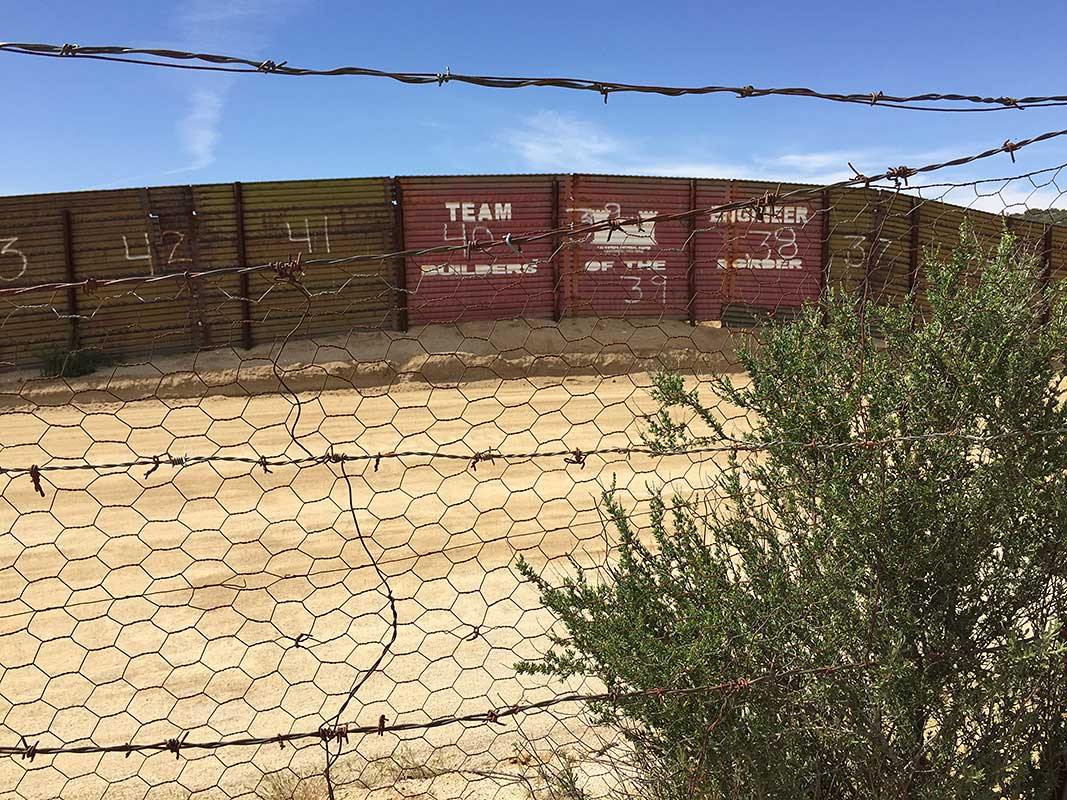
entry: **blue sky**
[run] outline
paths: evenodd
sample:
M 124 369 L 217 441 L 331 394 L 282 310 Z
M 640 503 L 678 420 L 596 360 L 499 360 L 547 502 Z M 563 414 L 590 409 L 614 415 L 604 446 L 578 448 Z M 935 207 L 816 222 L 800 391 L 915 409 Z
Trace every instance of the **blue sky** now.
M 86 61 L 34 58 L 0 53 L 0 88 L 6 112 L 0 143 L 7 157 L 0 175 L 0 194 L 175 183 L 430 173 L 588 171 L 825 182 L 849 175 L 847 160 L 869 174 L 897 164 L 917 165 L 1067 126 L 1067 108 L 944 115 L 781 98 L 613 96 L 606 106 L 597 95 L 552 89 L 492 90 L 457 85 L 413 87 L 373 79 L 201 74 Z M 829 90 L 907 93 L 930 90 L 1003 95 L 1066 93 L 1062 32 L 1067 26 L 1067 4 L 1047 2 L 1012 11 L 995 2 L 803 3 L 491 2 L 329 2 L 325 0 L 178 0 L 167 2 L 4 2 L 3 40 L 158 46 L 225 52 L 310 66 L 356 65 L 387 69 L 571 76 L 666 84 L 805 85 Z M 954 180 L 1007 175 L 1067 162 L 1067 142 L 1053 141 L 983 165 L 943 173 Z M 1055 201 L 1059 191 L 1050 187 L 1027 199 L 1023 187 L 1011 186 L 1006 193 L 1032 205 Z

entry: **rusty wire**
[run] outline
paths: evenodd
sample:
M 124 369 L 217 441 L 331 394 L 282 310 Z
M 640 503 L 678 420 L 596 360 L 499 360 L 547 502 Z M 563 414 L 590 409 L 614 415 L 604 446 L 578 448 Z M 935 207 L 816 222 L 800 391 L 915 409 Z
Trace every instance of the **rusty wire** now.
M 972 446 L 988 447 L 1000 442 L 1021 438 L 1029 440 L 1067 436 L 1067 428 L 1047 429 L 1009 431 L 987 436 L 963 435 L 957 431 L 943 431 L 884 438 L 830 442 L 783 440 L 753 442 L 745 439 L 724 439 L 673 448 L 639 445 L 541 450 L 522 452 L 491 449 L 481 451 L 453 452 L 445 450 L 399 450 L 374 453 L 348 453 L 331 448 L 324 454 L 293 457 L 246 456 L 213 454 L 201 455 L 163 455 L 111 462 L 52 463 L 42 465 L 18 466 L 0 465 L 0 474 L 15 477 L 26 475 L 32 479 L 36 490 L 44 496 L 41 487 L 42 472 L 90 471 L 95 472 L 129 471 L 139 467 L 149 467 L 143 478 L 151 477 L 162 465 L 179 470 L 195 466 L 217 463 L 240 464 L 266 471 L 273 467 L 305 467 L 356 462 L 373 462 L 375 472 L 383 460 L 440 460 L 465 462 L 474 473 L 480 463 L 513 463 L 549 459 L 583 467 L 589 457 L 621 456 L 627 458 L 638 455 L 661 458 L 718 454 L 762 453 L 781 450 L 832 452 L 855 450 L 883 450 L 897 445 L 936 441 L 956 441 Z
M 744 691 L 796 677 L 822 677 L 855 670 L 866 670 L 878 665 L 870 660 L 843 663 L 814 668 L 796 669 L 739 678 L 717 684 L 692 687 L 662 687 L 633 691 L 615 691 L 591 693 L 565 693 L 535 702 L 519 703 L 463 715 L 448 715 L 427 721 L 387 724 L 381 721 L 372 725 L 333 723 L 311 730 L 261 737 L 248 737 L 207 741 L 189 741 L 182 735 L 155 742 L 94 745 L 41 746 L 36 742 L 25 741 L 19 746 L 0 746 L 0 754 L 32 761 L 38 756 L 69 754 L 93 754 L 116 753 L 127 755 L 137 752 L 170 752 L 180 757 L 180 750 L 217 750 L 223 748 L 289 744 L 306 740 L 332 741 L 349 736 L 394 734 L 416 731 L 426 731 L 454 725 L 500 724 L 504 718 L 545 711 L 561 704 L 622 703 L 632 700 L 650 698 L 683 697 L 688 695 Z
M 949 112 L 977 112 L 1062 106 L 1067 104 L 1067 95 L 989 96 L 934 92 L 904 95 L 875 91 L 845 93 L 824 91 L 801 87 L 771 87 L 706 85 L 698 86 L 664 86 L 568 77 L 518 77 L 471 75 L 454 72 L 449 68 L 437 73 L 388 71 L 351 66 L 321 69 L 295 67 L 284 61 L 253 59 L 238 56 L 179 50 L 114 46 L 81 46 L 72 44 L 0 43 L 0 51 L 25 55 L 73 59 L 89 59 L 186 70 L 290 76 L 337 76 L 383 78 L 409 85 L 435 85 L 439 87 L 452 83 L 499 89 L 546 87 L 590 92 L 601 95 L 606 103 L 611 94 L 636 93 L 675 97 L 700 95 L 727 94 L 742 99 L 777 96 L 816 99 L 833 102 L 911 110 Z M 915 105 L 919 103 L 936 103 L 957 105 Z

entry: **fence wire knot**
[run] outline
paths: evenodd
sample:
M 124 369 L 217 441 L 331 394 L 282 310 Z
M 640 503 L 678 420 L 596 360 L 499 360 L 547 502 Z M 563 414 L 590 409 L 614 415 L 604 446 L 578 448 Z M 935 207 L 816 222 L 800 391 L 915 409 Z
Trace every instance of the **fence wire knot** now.
M 737 89 L 737 94 L 739 98 L 746 98 L 754 96 L 756 92 L 754 86 L 750 85 L 746 85 Z
M 388 718 L 385 714 L 381 714 L 379 718 L 378 725 L 377 736 L 384 736 L 385 728 Z
M 499 719 L 499 711 L 495 709 L 490 709 L 486 714 L 486 719 L 488 723 L 493 724 L 502 724 Z
M 59 56 L 73 56 L 77 54 L 79 47 L 78 45 L 70 43 L 64 43 L 60 49 Z
M 83 292 L 87 295 L 94 295 L 98 288 L 98 280 L 92 276 L 88 276 L 83 283 Z
M 274 72 L 288 63 L 286 60 L 278 63 L 272 60 L 265 60 L 256 67 L 258 71 L 269 73 Z
M 161 460 L 159 456 L 153 456 L 152 459 L 153 464 L 145 473 L 144 477 L 146 479 L 152 475 L 156 470 L 158 470 L 161 464 Z
M 866 188 L 869 188 L 871 181 L 869 177 L 857 170 L 851 162 L 847 162 L 848 166 L 853 171 L 854 175 L 853 182 L 862 182 Z
M 447 82 L 451 79 L 450 67 L 446 66 L 445 72 L 436 74 L 436 79 L 439 87 L 441 87 Z
M 180 758 L 180 750 L 184 743 L 185 739 L 188 735 L 188 731 L 179 738 L 177 737 L 166 740 L 165 745 L 167 750 L 175 754 L 176 759 Z
M 305 273 L 301 263 L 302 257 L 302 252 L 298 252 L 295 259 L 291 258 L 285 261 L 280 261 L 270 262 L 270 266 L 275 273 L 275 283 L 287 283 L 298 287 L 302 287 L 301 280 Z
M 882 91 L 876 91 L 871 94 L 870 106 L 876 105 L 879 101 L 883 99 L 884 95 Z
M 349 729 L 347 724 L 341 724 L 333 725 L 325 724 L 319 730 L 320 736 L 324 742 L 337 741 L 340 743 L 347 743 L 348 739 Z
M 1015 151 L 1019 149 L 1021 145 L 1010 140 L 1006 140 L 1001 149 L 1010 155 L 1012 163 L 1016 163 Z
M 471 460 L 470 466 L 473 471 L 477 471 L 477 465 L 481 462 L 495 462 L 497 454 L 491 449 L 475 453 Z
M 623 231 L 623 226 L 618 217 L 610 217 L 604 224 L 607 229 L 607 234 L 606 241 L 609 243 L 614 232 L 619 231 Z
M 32 465 L 29 471 L 29 475 L 33 483 L 34 489 L 42 498 L 45 497 L 45 493 L 42 487 L 40 469 L 38 465 Z
M 768 210 L 772 218 L 774 214 L 774 209 L 778 199 L 774 193 L 768 191 L 753 200 L 752 206 L 754 211 L 754 215 L 757 222 L 761 222 L 765 221 Z
M 272 471 L 269 468 L 268 461 L 266 455 L 260 457 L 258 464 L 259 464 L 265 474 L 271 474 Z
M 569 464 L 579 465 L 580 467 L 584 467 L 587 456 L 578 448 L 577 448 L 569 455 L 564 457 L 564 461 Z
M 36 758 L 37 752 L 38 742 L 29 743 L 24 736 L 20 736 L 21 743 L 23 746 L 23 750 L 21 754 L 22 759 L 32 761 Z
M 908 186 L 908 179 L 916 174 L 917 171 L 901 164 L 900 166 L 888 168 L 886 172 L 886 177 L 892 180 L 898 189 L 901 185 Z

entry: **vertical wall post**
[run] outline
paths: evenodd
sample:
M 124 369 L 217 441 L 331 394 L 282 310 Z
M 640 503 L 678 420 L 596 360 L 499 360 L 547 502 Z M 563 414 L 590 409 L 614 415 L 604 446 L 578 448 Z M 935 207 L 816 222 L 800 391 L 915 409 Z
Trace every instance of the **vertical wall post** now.
M 696 220 L 697 216 L 696 212 L 697 183 L 695 179 L 689 179 L 689 205 L 688 236 L 686 244 L 687 258 L 687 303 L 688 321 L 691 326 L 696 326 L 696 262 L 695 239 L 697 224 Z
M 242 347 L 247 350 L 254 346 L 251 312 L 250 285 L 249 273 L 242 271 L 239 275 L 239 292 L 241 308 L 241 325 Z M 236 238 L 238 266 L 243 268 L 248 266 L 247 257 L 242 183 L 236 181 L 233 185 L 234 208 L 236 227 Z
M 65 280 L 69 285 L 77 281 L 74 257 L 74 251 L 72 217 L 70 209 L 63 209 L 62 214 L 62 226 L 63 232 Z M 68 334 L 68 350 L 72 352 L 80 348 L 80 325 L 78 295 L 77 287 L 71 286 L 67 288 Z
M 921 252 L 920 230 L 921 222 L 921 207 L 919 198 L 913 197 L 911 201 L 911 207 L 909 211 L 909 259 L 908 292 L 911 296 L 918 291 Z
M 881 265 L 881 255 L 879 251 L 880 235 L 888 215 L 888 210 L 884 204 L 884 198 L 881 191 L 876 190 L 876 198 L 874 207 L 872 211 L 872 224 L 866 235 L 867 242 L 863 281 L 863 288 L 861 306 L 865 315 L 867 304 L 875 293 L 872 284 Z M 877 290 L 880 297 L 886 288 L 884 278 L 881 286 Z
M 1042 257 L 1041 284 L 1043 299 L 1042 322 L 1047 324 L 1051 316 L 1051 299 L 1050 292 L 1051 288 L 1052 266 L 1053 236 L 1053 226 L 1047 223 L 1044 228 L 1044 233 L 1042 243 Z
M 560 245 L 560 238 L 558 233 L 553 235 L 551 242 L 552 251 L 551 258 L 553 294 L 553 320 L 558 323 L 561 319 L 563 306 L 562 301 L 562 271 L 560 265 L 561 254 Z M 552 181 L 550 226 L 554 231 L 560 227 L 560 216 L 559 212 L 560 200 L 560 183 L 558 177 L 554 177 Z
M 826 294 L 829 287 L 831 260 L 831 227 L 830 222 L 831 198 L 829 190 L 822 190 L 821 195 L 821 251 L 820 256 L 821 262 L 819 296 L 821 300 L 825 300 Z
M 407 259 L 404 255 L 396 259 L 397 263 L 396 274 L 397 330 L 406 333 L 409 329 L 407 271 Z M 404 208 L 402 186 L 399 178 L 392 178 L 392 189 L 394 205 L 394 239 L 397 251 L 402 252 L 406 249 L 404 227 Z
M 206 312 L 204 299 L 203 282 L 200 278 L 189 278 L 187 282 L 190 293 L 190 299 L 195 309 L 194 347 L 197 351 L 214 348 L 210 318 Z M 191 258 L 192 273 L 199 272 L 201 268 L 199 236 L 199 219 L 196 207 L 196 196 L 193 188 L 190 184 L 186 187 L 187 197 L 187 210 L 186 225 L 188 233 L 187 242 Z

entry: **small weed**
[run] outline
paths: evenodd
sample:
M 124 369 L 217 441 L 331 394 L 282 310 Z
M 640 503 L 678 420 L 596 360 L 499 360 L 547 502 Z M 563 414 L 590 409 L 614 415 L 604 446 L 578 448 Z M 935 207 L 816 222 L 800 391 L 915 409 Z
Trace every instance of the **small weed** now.
M 373 766 L 382 782 L 393 783 L 406 780 L 429 780 L 451 771 L 436 752 L 428 758 L 420 758 L 408 748 L 402 748 L 388 758 L 374 763 Z
M 45 378 L 53 378 L 60 377 L 67 378 L 78 377 L 94 373 L 99 367 L 114 363 L 114 358 L 98 351 L 83 349 L 73 349 L 59 348 L 51 350 L 41 351 L 38 355 L 40 362 L 40 375 Z
M 514 755 L 508 760 L 511 764 L 534 770 L 535 774 L 535 782 L 527 781 L 529 795 L 531 800 L 588 800 L 589 796 L 581 786 L 581 777 L 577 767 L 578 759 L 561 748 L 541 755 L 528 747 L 516 745 L 514 749 Z
M 307 778 L 300 778 L 289 772 L 279 772 L 265 776 L 257 790 L 257 797 L 261 800 L 327 800 L 328 794 L 324 778 L 320 776 L 314 776 Z

